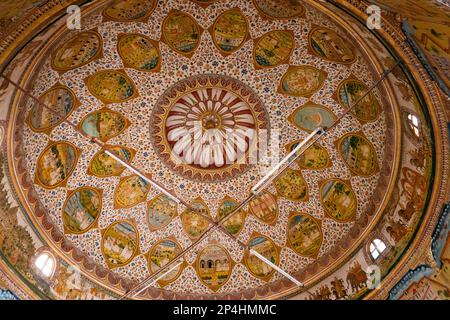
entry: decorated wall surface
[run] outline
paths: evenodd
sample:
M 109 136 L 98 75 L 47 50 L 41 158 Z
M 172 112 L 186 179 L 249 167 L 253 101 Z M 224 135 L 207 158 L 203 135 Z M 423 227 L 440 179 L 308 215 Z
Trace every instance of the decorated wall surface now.
M 192 248 L 177 268 L 139 294 L 135 299 L 214 298 L 248 299 L 267 298 L 320 299 L 399 298 L 400 291 L 417 292 L 430 282 L 409 290 L 410 280 L 402 280 L 389 294 L 380 292 L 373 283 L 383 281 L 402 259 L 432 214 L 428 210 L 437 201 L 432 197 L 441 183 L 435 167 L 441 157 L 435 127 L 439 126 L 405 70 L 397 66 L 378 87 L 370 87 L 397 62 L 381 42 L 350 14 L 334 14 L 335 7 L 314 2 L 228 1 L 185 1 L 148 1 L 142 6 L 132 1 L 100 1 L 83 7 L 82 30 L 66 30 L 63 18 L 35 38 L 18 53 L 3 72 L 57 112 L 53 114 L 4 81 L 0 88 L 1 113 L 2 169 L 0 177 L 0 250 L 6 288 L 21 298 L 81 299 L 115 299 L 163 266 L 198 239 L 212 222 L 170 199 L 105 153 L 106 146 L 214 221 L 229 214 L 249 193 L 250 188 L 267 172 L 267 163 L 232 163 L 225 160 L 249 159 L 251 149 L 261 147 L 251 139 L 233 139 L 234 145 L 210 143 L 218 137 L 200 136 L 212 129 L 218 134 L 247 128 L 281 138 L 273 144 L 284 156 L 319 125 L 328 127 L 369 89 L 370 93 L 324 139 L 315 144 L 258 197 L 232 217 L 224 229 L 305 283 L 305 288 L 299 289 L 218 230 Z M 440 266 L 420 265 L 427 277 L 413 280 L 438 282 L 433 298 L 448 298 L 446 255 L 439 255 Z M 50 280 L 35 271 L 33 258 L 45 251 L 55 258 L 57 267 Z M 387 249 L 374 259 L 369 245 L 376 239 L 382 241 Z M 184 150 L 181 134 L 198 141 L 190 150 Z M 96 138 L 107 145 L 102 149 L 91 143 L 86 137 Z M 196 131 L 194 121 L 202 123 L 200 132 Z

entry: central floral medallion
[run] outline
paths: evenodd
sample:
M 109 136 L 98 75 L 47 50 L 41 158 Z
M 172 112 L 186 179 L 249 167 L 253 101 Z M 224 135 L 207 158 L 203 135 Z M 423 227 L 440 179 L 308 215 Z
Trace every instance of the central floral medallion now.
M 253 91 L 243 83 L 233 78 L 217 75 L 202 75 L 188 78 L 181 81 L 169 88 L 158 101 L 153 113 L 151 126 L 152 138 L 156 151 L 170 168 L 185 177 L 191 179 L 210 182 L 228 179 L 244 172 L 253 164 L 257 162 L 259 152 L 268 136 L 268 117 L 261 101 Z

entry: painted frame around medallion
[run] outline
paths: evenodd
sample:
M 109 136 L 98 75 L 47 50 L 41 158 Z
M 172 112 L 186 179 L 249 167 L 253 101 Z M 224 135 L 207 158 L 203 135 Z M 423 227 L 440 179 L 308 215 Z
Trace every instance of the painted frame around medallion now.
M 126 177 L 120 177 L 119 181 L 116 186 L 114 190 L 113 201 L 113 208 L 116 209 L 128 209 L 136 206 L 142 203 L 146 202 L 149 193 L 151 189 L 151 185 L 147 182 L 148 190 L 145 192 L 144 199 L 138 202 L 125 205 L 120 204 L 118 200 L 116 199 L 118 198 L 117 193 L 122 184 L 123 183 L 134 178 L 142 179 L 141 177 L 136 174 L 132 174 L 134 175 L 124 176 Z M 151 174 L 146 174 L 147 178 L 151 178 Z
M 251 38 L 249 30 L 250 30 L 249 23 L 247 18 L 239 7 L 236 7 L 229 9 L 220 13 L 214 21 L 213 25 L 207 29 L 216 48 L 223 57 L 226 57 L 235 53 L 241 49 Z M 215 29 L 217 24 L 219 20 L 227 14 L 234 11 L 237 12 L 244 18 L 246 25 L 246 30 L 245 35 L 240 44 L 236 48 L 229 52 L 223 50 L 217 43 L 215 35 L 216 33 Z
M 324 179 L 319 181 L 318 186 L 319 184 L 319 197 L 321 205 L 322 205 L 325 216 L 339 223 L 346 223 L 350 222 L 355 221 L 357 217 L 357 213 L 358 201 L 356 194 L 354 191 L 350 180 L 346 180 L 338 178 L 327 178 L 329 179 Z M 343 220 L 336 219 L 333 215 L 324 204 L 324 201 L 322 193 L 324 187 L 328 182 L 332 182 L 335 181 L 343 183 L 351 192 L 354 198 L 355 202 L 355 208 L 352 212 L 351 214 L 351 218 L 347 219 L 341 219 Z
M 107 227 L 100 230 L 101 235 L 100 250 L 102 254 L 103 258 L 109 269 L 113 269 L 122 267 L 128 265 L 135 258 L 140 255 L 140 238 L 138 229 L 136 223 L 134 219 L 122 219 L 114 222 L 108 225 Z M 127 223 L 132 226 L 136 234 L 136 247 L 132 254 L 130 258 L 123 263 L 119 264 L 114 264 L 108 261 L 104 252 L 104 246 L 105 236 L 111 228 L 120 223 Z
M 34 183 L 44 188 L 45 189 L 50 190 L 55 189 L 59 187 L 65 187 L 67 184 L 67 182 L 75 170 L 76 170 L 78 161 L 82 150 L 74 145 L 73 143 L 66 141 L 53 141 L 49 140 L 47 145 L 41 153 L 36 161 L 36 168 L 34 176 Z M 66 177 L 58 183 L 54 185 L 50 186 L 45 185 L 41 180 L 39 176 L 37 168 L 37 164 L 41 161 L 43 155 L 53 146 L 54 146 L 60 144 L 64 144 L 70 146 L 74 150 L 75 154 L 75 158 L 71 170 L 68 172 Z
M 276 29 L 267 32 L 260 36 L 261 37 L 255 38 L 253 40 L 253 48 L 252 52 L 253 62 L 254 68 L 257 70 L 264 70 L 274 68 L 276 68 L 282 65 L 288 64 L 289 65 L 292 57 L 292 53 L 293 53 L 295 49 L 297 44 L 295 39 L 295 35 L 293 31 L 292 30 L 282 29 Z M 256 50 L 258 47 L 262 39 L 274 33 L 285 33 L 290 35 L 292 42 L 292 46 L 288 55 L 282 60 L 278 63 L 274 65 L 268 66 L 263 66 L 258 63 L 256 57 Z
M 39 100 L 41 100 L 43 96 L 47 95 L 53 91 L 60 89 L 67 91 L 71 97 L 73 102 L 73 105 L 71 109 L 67 114 L 54 124 L 48 127 L 40 129 L 34 127 L 32 123 L 31 116 L 32 111 L 35 105 L 33 104 L 31 108 L 28 112 L 25 120 L 26 124 L 30 127 L 31 130 L 37 133 L 42 133 L 50 135 L 53 130 L 54 129 L 65 121 L 75 110 L 81 106 L 80 102 L 73 91 L 69 87 L 65 86 L 58 82 L 39 96 Z M 53 110 L 52 106 L 45 105 L 44 108 L 48 107 Z
M 287 70 L 282 77 L 278 86 L 277 92 L 284 95 L 298 98 L 303 97 L 310 98 L 315 94 L 321 90 L 324 86 L 326 82 L 328 77 L 328 73 L 327 72 L 313 66 L 309 65 L 289 65 L 289 66 Z M 300 68 L 303 69 L 312 69 L 316 71 L 320 75 L 324 78 L 323 79 L 317 87 L 311 90 L 310 90 L 303 94 L 296 94 L 287 92 L 283 87 L 283 83 L 284 81 L 290 73 Z
M 93 61 L 101 59 L 104 57 L 104 49 L 103 51 L 104 43 L 103 38 L 99 32 L 97 26 L 96 28 L 79 32 L 69 38 L 63 43 L 61 43 L 61 38 L 59 41 L 59 46 L 54 49 L 51 54 L 51 68 L 57 72 L 61 75 L 69 71 L 74 70 L 81 67 L 93 62 Z M 82 33 L 90 33 L 95 34 L 99 41 L 99 49 L 97 53 L 91 58 L 85 62 L 75 67 L 67 68 L 60 68 L 55 66 L 54 60 L 58 51 L 65 46 L 65 44 L 79 36 Z
M 87 172 L 88 175 L 94 176 L 100 178 L 106 178 L 110 177 L 119 176 L 126 170 L 126 167 L 122 166 L 122 168 L 119 173 L 115 174 L 110 174 L 102 176 L 97 175 L 93 172 L 91 167 L 92 165 L 92 161 L 95 159 L 102 153 L 107 149 L 116 148 L 121 148 L 125 149 L 130 152 L 130 159 L 128 163 L 130 164 L 133 160 L 135 155 L 136 155 L 136 151 L 134 149 L 120 145 L 113 145 L 105 144 L 98 152 L 94 154 L 94 155 L 89 162 Z M 116 160 L 113 161 L 117 162 Z
M 155 10 L 158 4 L 158 0 L 149 0 L 151 1 L 152 1 L 152 6 L 148 12 L 142 17 L 137 19 L 120 19 L 114 18 L 106 14 L 105 12 L 109 7 L 109 5 L 103 9 L 101 14 L 103 18 L 103 22 L 109 22 L 107 21 L 126 23 L 141 22 L 146 23 Z M 149 1 L 148 0 L 144 0 L 147 1 Z
M 268 20 L 292 20 L 304 17 L 307 11 L 305 7 L 302 4 L 303 9 L 302 12 L 290 17 L 274 17 L 267 14 L 267 13 L 263 11 L 257 3 L 258 0 L 252 0 L 254 7 L 255 7 L 262 18 Z
M 318 219 L 313 216 L 309 214 L 297 211 L 291 211 L 288 217 L 288 221 L 286 225 L 286 246 L 293 250 L 296 254 L 303 257 L 312 258 L 317 258 L 320 252 L 323 242 L 324 239 L 322 227 L 322 220 Z M 312 220 L 318 227 L 318 229 L 320 233 L 320 240 L 317 251 L 316 251 L 311 254 L 303 254 L 298 252 L 294 247 L 289 236 L 289 225 L 290 221 L 296 216 L 303 216 L 308 218 Z
M 91 222 L 90 226 L 82 231 L 78 232 L 69 229 L 64 222 L 64 218 L 62 218 L 63 222 L 63 227 L 65 235 L 66 234 L 74 234 L 78 235 L 86 233 L 91 230 L 94 229 L 99 228 L 98 223 L 98 221 L 102 212 L 103 204 L 103 189 L 99 189 L 92 187 L 88 186 L 84 186 L 73 190 L 68 190 L 67 193 L 65 201 L 62 207 L 61 214 L 64 215 L 65 208 L 68 202 L 71 198 L 73 196 L 77 193 L 83 190 L 90 190 L 97 194 L 99 196 L 100 204 L 99 202 L 99 207 L 98 209 L 99 213 L 92 223 Z
M 159 42 L 145 35 L 137 33 L 121 33 L 117 35 L 117 43 L 116 45 L 117 51 L 120 57 L 125 68 L 129 68 L 137 70 L 143 72 L 151 73 L 155 73 L 160 72 L 162 67 L 163 59 L 160 49 Z M 157 65 L 153 68 L 149 70 L 144 69 L 140 68 L 137 68 L 129 63 L 128 63 L 124 57 L 124 53 L 122 52 L 120 44 L 123 39 L 127 36 L 132 36 L 130 35 L 137 36 L 143 38 L 149 42 L 156 50 L 158 55 L 158 61 Z

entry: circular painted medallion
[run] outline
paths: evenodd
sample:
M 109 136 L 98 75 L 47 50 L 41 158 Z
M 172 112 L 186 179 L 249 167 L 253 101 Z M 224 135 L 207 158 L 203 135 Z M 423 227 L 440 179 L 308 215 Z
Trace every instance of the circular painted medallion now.
M 352 173 L 361 176 L 370 176 L 374 174 L 378 171 L 378 159 L 376 151 L 371 142 L 361 134 L 347 134 L 337 142 L 338 149 L 340 154 Z
M 344 81 L 339 85 L 337 95 L 338 101 L 343 107 L 348 108 L 354 105 L 359 100 L 358 104 L 352 108 L 351 113 L 360 121 L 364 123 L 367 122 L 371 122 L 377 120 L 381 112 L 381 106 L 372 91 L 364 97 L 361 101 L 359 101 L 369 90 L 368 86 L 359 80 L 350 78 Z
M 320 184 L 320 199 L 326 213 L 329 217 L 339 222 L 345 222 L 354 220 L 355 218 L 357 207 L 357 200 L 354 192 L 349 182 L 346 182 L 340 179 L 329 179 Z
M 212 28 L 211 33 L 214 43 L 219 50 L 224 55 L 228 55 L 238 50 L 245 42 L 248 37 L 248 23 L 246 18 L 239 9 L 231 9 L 221 14 L 216 20 Z
M 51 63 L 53 69 L 63 72 L 80 67 L 100 57 L 102 53 L 102 40 L 100 34 L 94 31 L 85 31 L 78 34 L 63 43 L 54 53 Z
M 149 201 L 147 209 L 147 222 L 149 226 L 150 230 L 155 231 L 163 228 L 171 222 L 173 218 L 177 216 L 177 204 L 166 195 L 160 195 Z
M 102 70 L 87 78 L 85 81 L 90 92 L 97 98 L 105 103 L 121 103 L 137 97 L 138 93 L 133 80 L 127 76 L 125 72 L 120 70 Z
M 55 188 L 64 184 L 75 169 L 78 158 L 79 151 L 73 144 L 66 142 L 55 142 L 46 147 L 39 157 L 36 164 L 36 183 L 47 189 Z
M 114 0 L 107 6 L 103 12 L 103 14 L 106 18 L 110 20 L 124 22 L 136 20 L 143 20 L 150 16 L 152 12 L 153 12 L 157 5 L 157 0 Z
M 161 55 L 159 50 L 159 46 L 157 42 L 143 35 L 137 34 L 124 34 L 119 36 L 118 45 L 118 52 L 122 59 L 126 67 L 130 67 L 142 71 L 159 71 L 161 64 Z
M 276 265 L 280 264 L 279 263 L 279 254 L 278 249 L 274 242 L 269 238 L 265 236 L 260 235 L 256 235 L 250 239 L 248 244 L 249 250 L 254 250 Z M 259 259 L 259 258 L 247 251 L 244 256 L 244 261 L 246 266 L 251 274 L 255 276 L 264 280 L 268 280 L 272 276 L 275 271 L 274 269 Z
M 27 117 L 27 122 L 32 130 L 38 132 L 48 132 L 65 120 L 78 105 L 79 104 L 73 92 L 65 86 L 57 85 L 41 95 L 39 99 L 41 103 L 34 103 Z M 52 111 L 48 110 L 50 107 Z
M 276 30 L 267 33 L 257 40 L 255 41 L 254 50 L 254 63 L 257 68 L 268 68 L 275 67 L 288 62 L 295 45 L 294 35 L 291 31 L 281 30 Z
M 356 60 L 356 56 L 354 51 L 354 47 L 350 43 L 350 42 L 339 35 L 334 31 L 330 29 L 322 27 L 318 27 L 313 29 L 310 33 L 309 38 L 309 43 L 314 54 L 324 59 L 339 63 L 347 64 L 351 64 Z
M 62 210 L 62 217 L 64 228 L 67 233 L 80 234 L 86 232 L 94 226 L 101 212 L 102 204 L 102 191 L 88 187 L 84 187 L 73 191 L 69 194 Z
M 253 0 L 254 5 L 263 16 L 270 19 L 288 19 L 295 18 L 301 16 L 305 13 L 305 9 L 301 3 L 301 0 Z
M 139 235 L 137 230 L 133 223 L 123 220 L 112 223 L 107 229 L 102 232 L 102 236 L 101 247 L 103 255 L 109 268 L 113 268 L 126 265 L 131 262 L 138 252 L 139 250 Z
M 327 75 L 327 73 L 321 70 L 311 66 L 290 66 L 289 68 L 282 78 L 281 83 L 279 89 L 280 92 L 291 96 L 298 97 L 309 97 L 321 89 L 325 82 Z
M 196 264 L 196 270 L 200 281 L 214 292 L 218 290 L 229 280 L 234 263 L 226 249 L 219 245 L 211 244 L 201 250 L 197 257 Z
M 323 238 L 320 222 L 306 214 L 296 213 L 292 213 L 289 218 L 287 228 L 287 237 L 289 246 L 297 253 L 302 256 L 306 256 L 308 257 L 317 255 L 321 246 Z
M 181 246 L 174 240 L 169 238 L 161 240 L 153 246 L 148 254 L 148 263 L 151 273 L 157 272 L 161 268 L 163 267 L 175 258 L 182 250 Z M 164 286 L 172 282 L 178 278 L 181 273 L 183 269 L 183 264 L 180 264 L 171 271 L 166 273 L 163 277 L 158 280 L 159 286 Z
M 229 77 L 214 75 L 205 75 L 192 77 L 184 80 L 167 90 L 157 103 L 152 118 L 151 128 L 154 146 L 166 165 L 185 177 L 198 180 L 215 182 L 241 174 L 248 168 L 252 156 L 256 155 L 257 149 L 257 137 L 260 130 L 267 129 L 267 116 L 261 101 L 248 87 L 239 81 Z

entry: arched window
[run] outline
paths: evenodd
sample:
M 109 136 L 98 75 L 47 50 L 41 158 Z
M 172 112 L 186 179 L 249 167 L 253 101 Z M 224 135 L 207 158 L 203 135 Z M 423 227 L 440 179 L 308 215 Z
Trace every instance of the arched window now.
M 52 277 L 54 273 L 56 268 L 56 264 L 55 259 L 51 253 L 43 251 L 36 258 L 34 262 L 34 266 L 35 266 L 40 275 L 46 278 L 50 278 Z
M 419 118 L 416 115 L 410 114 L 407 115 L 408 124 L 413 134 L 418 138 L 420 138 L 421 137 L 420 122 Z
M 378 239 L 374 239 L 371 243 L 369 248 L 370 252 L 371 255 L 374 260 L 378 258 L 384 251 L 386 249 L 386 245 L 382 240 Z

